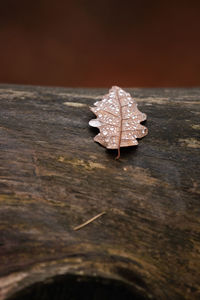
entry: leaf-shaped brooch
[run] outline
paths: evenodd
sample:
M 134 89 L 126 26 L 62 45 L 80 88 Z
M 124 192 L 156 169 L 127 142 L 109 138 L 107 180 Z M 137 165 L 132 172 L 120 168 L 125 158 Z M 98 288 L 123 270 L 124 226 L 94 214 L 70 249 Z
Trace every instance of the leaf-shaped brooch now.
M 99 128 L 100 133 L 95 136 L 94 140 L 102 145 L 108 149 L 118 149 L 118 154 L 116 159 L 120 159 L 120 147 L 124 147 L 133 146 L 138 144 L 137 138 L 141 138 L 148 134 L 148 129 L 144 126 L 139 123 L 143 121 L 147 118 L 146 114 L 142 113 L 138 110 L 136 101 L 131 97 L 131 95 L 120 88 L 114 85 L 109 91 L 109 93 L 104 96 L 102 100 L 94 103 L 94 107 L 90 107 L 91 110 L 98 118 L 90 120 L 89 124 L 90 126 Z

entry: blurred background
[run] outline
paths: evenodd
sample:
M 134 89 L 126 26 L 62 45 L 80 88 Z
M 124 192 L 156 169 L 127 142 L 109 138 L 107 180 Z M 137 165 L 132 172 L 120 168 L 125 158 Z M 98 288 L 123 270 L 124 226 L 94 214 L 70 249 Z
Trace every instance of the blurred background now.
M 78 87 L 108 87 L 115 84 L 126 87 L 200 86 L 200 1 L 189 0 L 185 1 L 129 0 L 101 0 L 97 1 L 77 0 L 72 1 L 62 0 L 0 0 L 1 5 L 0 14 L 0 83 L 7 83 L 47 85 Z

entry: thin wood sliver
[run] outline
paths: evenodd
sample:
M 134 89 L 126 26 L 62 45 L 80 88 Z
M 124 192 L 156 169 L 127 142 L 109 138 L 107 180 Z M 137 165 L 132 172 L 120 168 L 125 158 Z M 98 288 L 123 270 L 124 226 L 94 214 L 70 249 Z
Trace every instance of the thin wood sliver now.
M 76 231 L 84 227 L 98 218 L 105 214 L 106 214 L 105 210 L 104 212 L 102 212 L 88 220 L 80 225 L 77 226 L 72 229 Z

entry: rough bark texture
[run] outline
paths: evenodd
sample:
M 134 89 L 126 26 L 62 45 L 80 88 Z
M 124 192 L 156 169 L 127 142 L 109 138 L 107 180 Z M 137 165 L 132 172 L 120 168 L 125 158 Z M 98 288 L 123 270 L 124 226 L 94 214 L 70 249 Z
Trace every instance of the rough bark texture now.
M 138 107 L 149 116 L 146 124 L 149 130 L 149 135 L 140 141 L 139 146 L 121 149 L 121 157 L 119 161 L 114 160 L 116 150 L 108 151 L 92 140 L 97 131 L 88 127 L 88 121 L 94 116 L 88 108 L 107 90 L 50 88 L 11 86 L 0 86 L 0 92 L 0 299 L 53 299 L 53 291 L 64 282 L 64 288 L 57 289 L 55 299 L 66 299 L 65 295 L 72 293 L 71 299 L 78 299 L 75 293 L 79 287 L 82 292 L 82 299 L 108 299 L 97 295 L 107 292 L 109 286 L 113 288 L 113 295 L 127 294 L 126 299 L 200 299 L 200 211 L 199 166 L 200 140 L 199 142 L 200 89 L 127 89 L 138 103 Z M 78 231 L 73 231 L 74 227 L 103 211 L 107 211 L 105 215 Z M 84 290 L 79 286 L 84 284 Z

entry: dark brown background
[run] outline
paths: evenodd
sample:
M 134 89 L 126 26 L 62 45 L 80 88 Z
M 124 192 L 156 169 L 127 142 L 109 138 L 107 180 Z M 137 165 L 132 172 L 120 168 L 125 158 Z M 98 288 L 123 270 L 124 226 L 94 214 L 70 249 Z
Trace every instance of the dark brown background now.
M 125 1 L 110 0 L 92 1 L 58 1 L 54 0 L 26 1 L 7 0 L 1 1 L 0 18 L 0 82 L 9 83 L 72 86 L 109 86 L 115 84 L 126 86 L 195 86 L 200 85 L 200 20 L 200 1 Z

